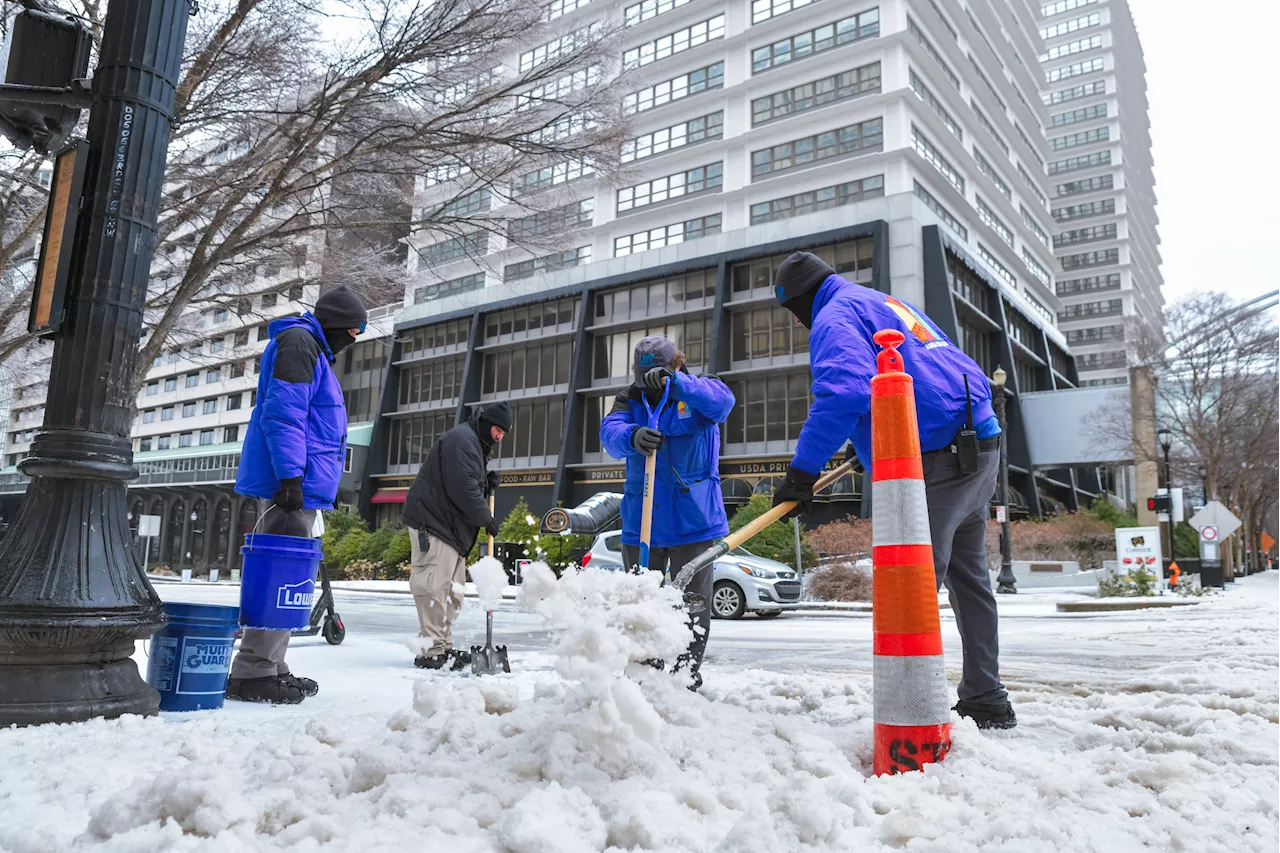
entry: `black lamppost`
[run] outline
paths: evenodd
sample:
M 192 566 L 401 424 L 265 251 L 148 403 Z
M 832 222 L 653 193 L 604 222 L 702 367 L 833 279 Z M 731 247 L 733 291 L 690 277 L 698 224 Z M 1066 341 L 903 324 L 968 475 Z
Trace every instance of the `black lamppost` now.
M 1175 546 L 1174 531 L 1172 483 L 1171 476 L 1170 455 L 1172 444 L 1172 432 L 1166 428 L 1162 428 L 1157 431 L 1157 438 L 1164 455 L 1165 481 L 1165 487 L 1168 500 L 1168 513 L 1169 562 L 1173 563 Z
M 998 365 L 991 377 L 993 396 L 993 404 L 1002 432 L 999 444 L 999 470 L 1001 502 L 1004 509 L 1001 532 L 1001 566 L 997 581 L 997 593 L 1016 594 L 1016 578 L 1012 571 L 1008 455 L 1007 447 L 1008 441 L 1006 419 L 1006 372 Z
M 106 16 L 92 93 L 82 211 L 75 233 L 64 322 L 55 343 L 45 420 L 21 469 L 32 478 L 15 523 L 0 547 L 0 726 L 76 721 L 98 716 L 156 713 L 159 696 L 142 680 L 131 658 L 136 640 L 148 637 L 165 622 L 160 600 L 145 578 L 130 536 L 124 485 L 136 477 L 129 438 L 134 406 L 132 387 L 174 106 L 189 13 L 189 0 L 111 0 Z

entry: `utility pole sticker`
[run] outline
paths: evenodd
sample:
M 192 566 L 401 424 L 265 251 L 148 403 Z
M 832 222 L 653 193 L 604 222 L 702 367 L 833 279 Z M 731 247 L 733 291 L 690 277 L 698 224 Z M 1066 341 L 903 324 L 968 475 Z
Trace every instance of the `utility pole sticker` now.
M 123 107 L 120 129 L 111 163 L 112 174 L 111 187 L 107 208 L 107 217 L 104 230 L 106 237 L 115 237 L 118 230 L 118 223 L 127 154 L 132 134 L 134 119 L 134 108 L 126 103 Z

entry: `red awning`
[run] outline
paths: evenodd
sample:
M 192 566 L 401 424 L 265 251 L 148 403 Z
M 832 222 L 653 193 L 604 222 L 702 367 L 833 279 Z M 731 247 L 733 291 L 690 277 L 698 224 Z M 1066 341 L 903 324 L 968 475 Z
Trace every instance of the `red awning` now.
M 404 503 L 409 488 L 384 488 L 379 490 L 371 497 L 371 503 L 376 504 L 399 503 Z

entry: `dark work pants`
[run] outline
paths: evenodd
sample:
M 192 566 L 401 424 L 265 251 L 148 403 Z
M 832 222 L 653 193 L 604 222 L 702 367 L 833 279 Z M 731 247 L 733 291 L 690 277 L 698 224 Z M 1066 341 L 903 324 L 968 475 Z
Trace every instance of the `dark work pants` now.
M 977 704 L 1003 704 L 1007 699 L 1007 693 L 999 678 L 998 615 L 986 559 L 986 524 L 997 478 L 999 450 L 980 452 L 977 472 L 970 474 L 960 474 L 956 455 L 945 450 L 923 454 L 922 458 L 936 579 L 939 586 L 945 585 L 962 642 L 963 656 L 962 678 L 957 690 L 958 699 Z
M 288 674 L 290 670 L 284 660 L 291 635 L 290 631 L 277 631 L 244 629 L 239 651 L 233 661 L 229 678 L 262 678 Z M 255 532 L 311 538 L 317 510 L 303 510 L 287 513 L 275 507 L 268 501 L 260 501 L 261 522 Z
M 693 672 L 699 671 L 709 637 L 714 564 L 699 571 L 691 580 L 686 591 L 702 596 L 705 605 L 700 612 L 689 616 L 689 621 L 692 637 L 686 653 L 680 656 L 675 668 L 679 669 L 686 665 Z M 649 570 L 665 572 L 673 578 L 687 562 L 713 545 L 714 541 L 696 543 L 665 548 L 651 549 Z M 622 544 L 623 562 L 628 571 L 637 572 L 639 563 L 639 546 Z

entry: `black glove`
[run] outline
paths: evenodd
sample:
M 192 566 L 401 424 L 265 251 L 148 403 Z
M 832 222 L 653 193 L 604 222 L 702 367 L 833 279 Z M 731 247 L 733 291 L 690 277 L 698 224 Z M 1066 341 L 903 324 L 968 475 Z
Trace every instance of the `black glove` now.
M 496 518 L 491 518 L 485 526 L 485 528 L 488 534 L 496 538 L 499 534 L 500 529 L 500 525 Z
M 273 504 L 286 512 L 293 512 L 303 509 L 304 501 L 301 477 L 282 479 L 280 487 L 273 499 Z
M 663 367 L 656 367 L 647 371 L 643 378 L 643 385 L 646 390 L 661 393 L 664 380 L 670 381 L 673 374 L 670 369 Z
M 851 473 L 856 474 L 860 474 L 865 473 L 865 469 L 860 459 L 856 454 L 853 444 L 850 442 L 847 446 L 843 461 L 852 463 Z
M 486 476 L 487 494 L 492 495 L 500 485 L 500 472 L 496 471 L 488 471 Z
M 660 431 L 646 426 L 634 428 L 631 438 L 632 446 L 646 456 L 651 455 L 661 448 L 664 442 L 664 436 Z
M 773 498 L 773 507 L 788 501 L 797 501 L 797 506 L 785 515 L 783 519 L 789 519 L 808 512 L 812 509 L 813 487 L 819 477 L 790 465 L 782 485 L 775 490 Z

